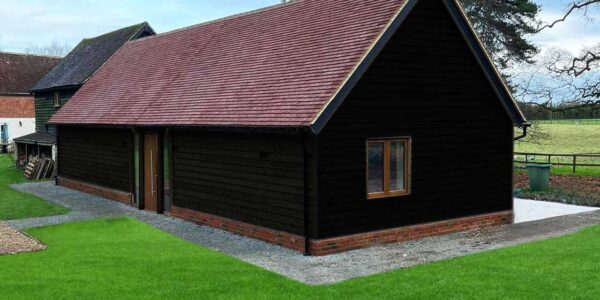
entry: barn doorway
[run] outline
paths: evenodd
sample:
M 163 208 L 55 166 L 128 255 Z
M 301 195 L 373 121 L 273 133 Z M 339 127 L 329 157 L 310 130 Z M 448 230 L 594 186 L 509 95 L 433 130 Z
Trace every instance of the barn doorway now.
M 146 210 L 158 212 L 159 172 L 158 164 L 159 160 L 158 143 L 158 137 L 156 133 L 145 133 L 144 138 L 144 207 Z

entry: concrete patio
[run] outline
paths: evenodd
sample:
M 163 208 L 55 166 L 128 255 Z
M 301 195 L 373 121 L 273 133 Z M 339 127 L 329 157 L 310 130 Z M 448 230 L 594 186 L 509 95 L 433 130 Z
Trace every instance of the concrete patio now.
M 538 220 L 567 215 L 599 210 L 599 208 L 572 205 L 552 202 L 531 200 L 519 199 L 515 199 L 514 204 L 515 223 L 519 223 Z
M 600 223 L 600 212 L 596 209 L 545 202 L 515 199 L 515 214 L 519 223 L 510 225 L 423 239 L 415 241 L 385 245 L 341 253 L 324 257 L 307 257 L 297 252 L 263 242 L 163 215 L 138 210 L 130 206 L 55 185 L 51 182 L 43 182 L 15 185 L 11 186 L 16 189 L 34 194 L 49 201 L 69 208 L 73 211 L 67 215 L 12 221 L 8 222 L 15 227 L 21 229 L 99 218 L 129 216 L 193 243 L 216 250 L 296 280 L 310 284 L 329 284 L 349 279 L 416 265 L 548 238 L 572 233 L 586 227 Z

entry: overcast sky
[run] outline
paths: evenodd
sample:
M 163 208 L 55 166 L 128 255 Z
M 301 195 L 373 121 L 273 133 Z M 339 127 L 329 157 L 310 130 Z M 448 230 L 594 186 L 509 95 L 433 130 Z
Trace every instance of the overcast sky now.
M 74 47 L 82 38 L 96 36 L 116 29 L 144 21 L 148 21 L 155 30 L 160 33 L 237 13 L 259 8 L 281 2 L 280 0 L 168 0 L 164 1 L 140 0 L 82 0 L 78 1 L 64 0 L 0 0 L 0 49 L 4 51 L 21 52 L 32 46 L 45 46 L 54 41 Z M 594 24 L 583 22 L 578 16 L 571 20 L 541 34 L 534 39 L 537 44 L 543 48 L 550 47 L 558 47 L 575 52 L 580 48 L 600 42 L 600 20 Z M 542 19 L 550 21 L 562 15 L 563 4 L 571 0 L 536 0 L 543 6 Z M 596 10 L 592 13 L 600 19 L 600 11 Z

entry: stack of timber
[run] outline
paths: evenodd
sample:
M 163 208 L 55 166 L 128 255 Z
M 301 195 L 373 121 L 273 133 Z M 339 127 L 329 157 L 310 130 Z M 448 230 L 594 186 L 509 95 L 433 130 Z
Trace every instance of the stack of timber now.
M 33 158 L 28 164 L 25 170 L 24 174 L 27 179 L 32 180 L 36 180 L 50 178 L 54 174 L 55 164 L 53 160 L 48 158 Z

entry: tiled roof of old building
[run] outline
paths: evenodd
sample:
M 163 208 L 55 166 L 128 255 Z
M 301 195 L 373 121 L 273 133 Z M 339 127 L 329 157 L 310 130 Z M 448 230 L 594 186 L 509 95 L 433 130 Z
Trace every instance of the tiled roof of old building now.
M 62 58 L 56 57 L 14 53 L 0 52 L 0 94 L 28 94 L 35 83 L 59 63 Z
M 155 33 L 145 21 L 144 23 L 138 24 L 124 28 L 92 38 L 82 40 L 60 63 L 38 82 L 31 90 L 36 91 L 47 90 L 64 87 L 76 87 L 82 84 L 101 66 L 121 47 L 128 41 L 136 38 L 146 30 L 152 34 Z

